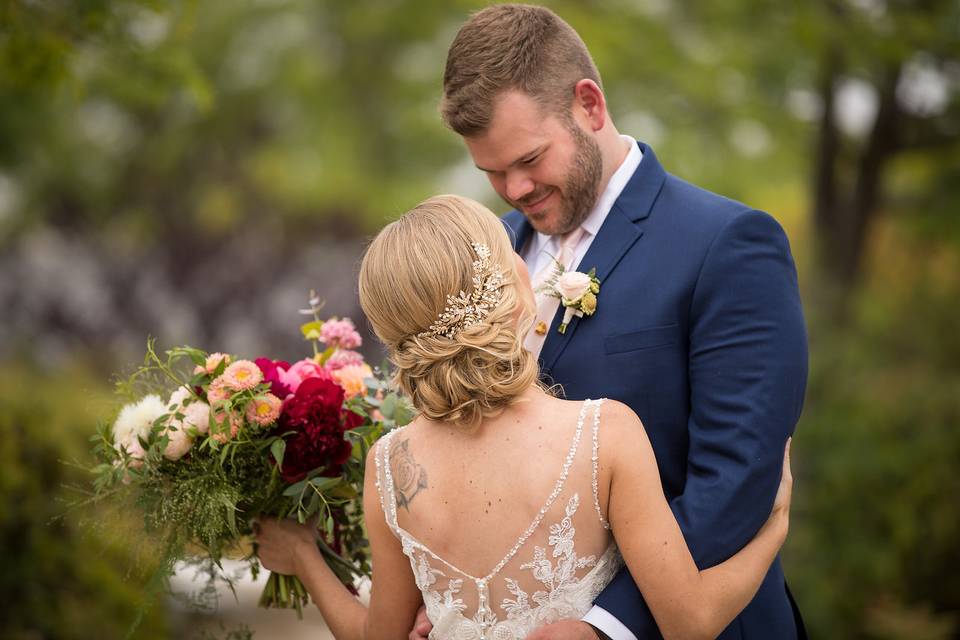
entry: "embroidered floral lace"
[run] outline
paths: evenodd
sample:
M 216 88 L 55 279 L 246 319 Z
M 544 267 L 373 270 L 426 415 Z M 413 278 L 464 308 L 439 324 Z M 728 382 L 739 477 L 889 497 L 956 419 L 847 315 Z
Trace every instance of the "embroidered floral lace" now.
M 434 626 L 429 638 L 436 640 L 521 640 L 537 627 L 567 618 L 579 619 L 590 609 L 595 598 L 615 575 L 622 562 L 599 505 L 597 486 L 600 401 L 587 400 L 581 410 L 572 442 L 553 490 L 530 524 L 503 558 L 486 576 L 478 577 L 466 573 L 436 554 L 401 527 L 397 521 L 397 503 L 390 461 L 390 445 L 398 430 L 386 435 L 376 450 L 377 484 L 388 525 L 401 542 L 404 553 L 408 556 L 429 617 Z M 592 456 L 577 456 L 586 417 L 592 407 Z M 580 491 L 593 494 L 593 507 L 581 509 Z M 594 551 L 588 555 L 577 555 L 577 544 Z

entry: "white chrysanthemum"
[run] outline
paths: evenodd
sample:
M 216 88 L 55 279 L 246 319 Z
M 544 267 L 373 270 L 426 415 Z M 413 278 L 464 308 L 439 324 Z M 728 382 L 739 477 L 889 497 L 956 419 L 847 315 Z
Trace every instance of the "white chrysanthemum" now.
M 167 407 L 158 395 L 148 395 L 138 402 L 125 406 L 121 411 L 113 427 L 114 442 L 117 448 L 126 448 L 140 438 L 146 439 L 150 432 L 152 425 L 156 419 L 167 412 Z
M 184 386 L 180 386 L 171 395 L 168 401 L 168 407 L 173 406 L 180 407 L 184 404 L 186 400 L 192 396 L 191 390 Z

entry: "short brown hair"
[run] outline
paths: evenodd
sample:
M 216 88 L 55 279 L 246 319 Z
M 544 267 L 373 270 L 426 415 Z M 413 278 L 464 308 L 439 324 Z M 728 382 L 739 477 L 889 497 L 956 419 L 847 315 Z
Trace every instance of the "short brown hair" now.
M 585 78 L 601 84 L 599 73 L 585 44 L 573 28 L 552 11 L 544 7 L 518 4 L 503 4 L 488 7 L 472 15 L 459 31 L 449 49 L 444 73 L 441 112 L 444 123 L 460 135 L 469 136 L 484 132 L 490 125 L 493 103 L 497 96 L 507 90 L 521 90 L 535 100 L 549 113 L 566 116 L 573 99 L 573 88 L 578 81 Z

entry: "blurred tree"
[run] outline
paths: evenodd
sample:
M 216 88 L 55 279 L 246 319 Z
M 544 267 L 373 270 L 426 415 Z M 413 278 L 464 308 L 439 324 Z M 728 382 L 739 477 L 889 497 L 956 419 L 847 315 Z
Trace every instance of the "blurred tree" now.
M 817 90 L 821 102 L 818 137 L 813 172 L 813 217 L 820 246 L 820 262 L 846 297 L 860 275 L 867 238 L 878 213 L 884 208 L 884 175 L 898 155 L 938 148 L 955 154 L 960 145 L 960 5 L 950 0 L 879 2 L 827 0 L 806 5 L 802 18 L 810 30 L 811 59 L 817 61 Z M 842 123 L 844 99 L 854 99 L 859 94 L 876 113 L 864 129 Z
M 88 447 L 87 435 L 94 431 L 94 404 L 102 408 L 104 403 L 93 403 L 88 377 L 78 370 L 52 377 L 38 377 L 25 370 L 0 370 L 0 463 L 0 548 L 4 552 L 0 578 L 0 637 L 16 640 L 42 639 L 85 640 L 91 638 L 123 639 L 144 602 L 145 576 L 151 563 L 145 543 L 138 548 L 118 532 L 133 533 L 129 522 L 101 519 L 104 513 L 68 512 L 62 485 L 87 482 L 87 473 L 64 465 L 64 460 L 87 459 Z M 163 606 L 152 607 L 135 637 L 149 639 L 168 638 Z M 81 499 L 82 495 L 70 493 L 69 500 Z

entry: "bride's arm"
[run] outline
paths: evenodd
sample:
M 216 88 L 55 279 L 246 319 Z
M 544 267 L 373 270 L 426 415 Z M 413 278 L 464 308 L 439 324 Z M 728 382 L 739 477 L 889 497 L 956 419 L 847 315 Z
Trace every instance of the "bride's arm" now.
M 375 448 L 369 454 L 365 472 L 364 511 L 374 570 L 369 610 L 346 588 L 329 568 L 316 546 L 313 535 L 309 528 L 291 521 L 261 520 L 258 538 L 260 559 L 266 568 L 284 573 L 297 575 L 320 610 L 333 635 L 339 640 L 407 638 L 423 598 L 415 583 L 408 558 L 403 554 L 401 544 L 388 528 L 374 483 L 377 472 L 374 464 Z
M 601 447 L 600 460 L 609 475 L 608 518 L 615 538 L 633 578 L 650 608 L 664 638 L 715 638 L 753 598 L 786 537 L 788 526 L 788 513 L 792 483 L 787 449 L 781 483 L 770 517 L 753 539 L 735 555 L 724 562 L 702 571 L 696 566 L 673 514 L 664 495 L 654 453 L 640 420 L 630 409 L 620 403 L 610 402 L 604 408 L 602 441 L 617 445 Z

